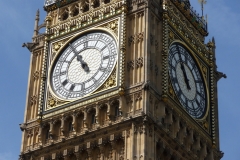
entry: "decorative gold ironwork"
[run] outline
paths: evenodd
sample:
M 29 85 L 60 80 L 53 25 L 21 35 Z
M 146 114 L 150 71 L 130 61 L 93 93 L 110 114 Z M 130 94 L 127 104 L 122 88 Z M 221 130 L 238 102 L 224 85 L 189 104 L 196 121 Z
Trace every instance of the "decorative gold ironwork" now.
M 103 25 L 102 27 L 106 28 L 112 31 L 113 31 L 113 34 L 114 32 L 117 37 L 118 33 L 118 20 L 113 20 L 115 21 L 108 22 L 108 23 Z
M 117 78 L 116 71 L 116 66 L 113 71 L 109 77 L 103 85 L 96 90 L 93 94 L 104 90 L 108 89 L 117 85 L 116 82 L 116 76 Z
M 58 107 L 58 106 L 68 103 L 68 101 L 64 101 L 59 99 L 54 96 L 49 92 L 48 91 L 48 96 L 47 103 L 48 101 L 46 109 L 47 110 Z

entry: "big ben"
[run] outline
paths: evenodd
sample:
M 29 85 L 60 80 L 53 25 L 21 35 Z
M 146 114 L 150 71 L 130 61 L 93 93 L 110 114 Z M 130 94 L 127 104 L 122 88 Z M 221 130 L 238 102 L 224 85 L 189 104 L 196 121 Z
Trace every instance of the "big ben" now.
M 22 142 L 20 160 L 158 160 L 220 160 L 224 154 L 220 151 L 219 136 L 217 90 L 217 81 L 225 75 L 216 70 L 215 43 L 214 38 L 205 44 L 205 38 L 208 34 L 206 21 L 193 11 L 189 0 L 45 0 L 44 7 L 47 15 L 43 24 L 39 25 L 39 10 L 36 15 L 33 41 L 22 45 L 28 48 L 31 53 L 31 60 L 27 99 L 24 121 L 21 125 L 22 135 Z M 40 28 L 45 28 L 45 33 L 39 34 Z

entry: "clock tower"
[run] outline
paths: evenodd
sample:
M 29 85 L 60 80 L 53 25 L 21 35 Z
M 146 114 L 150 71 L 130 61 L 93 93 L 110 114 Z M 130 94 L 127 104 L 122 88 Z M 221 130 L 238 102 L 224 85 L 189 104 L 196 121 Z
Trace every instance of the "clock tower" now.
M 226 75 L 217 71 L 215 55 L 215 42 L 214 38 L 205 45 L 204 40 L 208 33 L 206 21 L 192 10 L 189 0 L 45 0 L 44 8 L 47 13 L 44 23 L 39 26 L 39 10 L 36 15 L 34 33 L 32 42 L 23 44 L 31 53 L 31 57 L 27 98 L 24 120 L 20 127 L 23 132 L 21 149 L 20 160 L 156 160 L 219 160 L 224 154 L 220 151 L 219 140 L 218 107 L 217 97 L 217 81 Z M 40 28 L 45 28 L 45 33 L 39 33 Z

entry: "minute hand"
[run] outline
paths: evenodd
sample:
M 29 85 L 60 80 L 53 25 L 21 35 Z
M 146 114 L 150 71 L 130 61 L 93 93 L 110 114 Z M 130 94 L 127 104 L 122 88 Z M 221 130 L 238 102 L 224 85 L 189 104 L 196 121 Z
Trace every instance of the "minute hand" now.
M 82 56 L 78 54 L 76 50 L 72 45 L 72 44 L 69 43 L 69 45 L 73 52 L 77 58 L 77 59 L 81 64 L 82 68 L 87 72 L 89 71 L 89 67 L 88 67 L 87 63 L 82 60 Z
M 189 78 L 188 80 L 187 76 L 184 65 L 182 65 L 184 64 L 180 62 L 181 64 L 181 68 L 183 72 L 184 78 L 185 83 L 186 83 L 188 91 L 189 90 L 191 90 L 191 88 L 189 84 Z
M 183 73 L 184 79 L 185 82 L 188 90 L 191 90 L 191 88 L 189 84 L 189 79 L 187 77 L 186 71 L 182 61 L 181 55 L 178 47 L 177 47 L 179 59 L 180 59 L 181 69 Z

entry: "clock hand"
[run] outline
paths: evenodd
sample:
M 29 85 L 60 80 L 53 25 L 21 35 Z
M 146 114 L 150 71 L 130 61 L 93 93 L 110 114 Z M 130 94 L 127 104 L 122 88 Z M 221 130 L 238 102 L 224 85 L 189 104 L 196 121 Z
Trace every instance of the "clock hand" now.
M 182 60 L 178 46 L 177 45 L 178 55 L 180 60 L 181 68 L 182 71 L 184 76 L 184 80 L 186 84 L 188 90 L 191 90 L 191 88 L 189 84 L 189 79 L 187 77 L 186 71 L 184 66 Z
M 89 71 L 89 67 L 88 67 L 87 63 L 82 60 L 82 56 L 78 54 L 76 50 L 72 45 L 72 44 L 69 43 L 69 45 L 73 52 L 77 58 L 77 59 L 81 64 L 82 68 L 87 72 Z
M 189 78 L 188 80 L 187 76 L 184 65 L 180 62 L 181 64 L 181 68 L 183 72 L 184 78 L 184 80 L 187 86 L 188 90 L 191 90 L 191 88 L 189 84 Z

